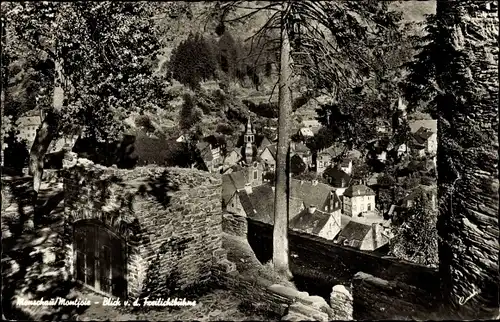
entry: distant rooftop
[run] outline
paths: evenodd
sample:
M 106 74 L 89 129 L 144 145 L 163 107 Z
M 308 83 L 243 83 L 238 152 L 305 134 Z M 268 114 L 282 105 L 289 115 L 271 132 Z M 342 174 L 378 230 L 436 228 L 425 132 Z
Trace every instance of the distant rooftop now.
M 375 193 L 372 189 L 365 185 L 353 185 L 346 189 L 346 190 L 343 195 L 348 197 L 365 196 L 373 196 L 376 194 Z
M 414 121 L 410 121 L 409 124 L 412 133 L 416 133 L 421 127 L 426 128 L 430 130 L 434 133 L 437 133 L 438 129 L 437 122 L 437 120 L 416 120 Z

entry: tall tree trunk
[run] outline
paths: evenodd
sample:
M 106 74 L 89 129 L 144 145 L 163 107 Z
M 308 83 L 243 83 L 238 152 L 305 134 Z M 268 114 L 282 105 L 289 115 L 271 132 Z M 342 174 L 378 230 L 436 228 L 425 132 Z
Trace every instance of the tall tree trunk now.
M 2 44 L 5 45 L 4 49 L 1 53 L 2 68 L 4 69 L 2 75 L 1 102 L 1 109 L 0 122 L 4 122 L 4 113 L 7 91 L 6 87 L 8 83 L 9 77 L 9 56 L 5 50 L 8 41 L 7 36 L 7 31 L 6 18 L 2 23 L 1 29 Z M 4 158 L 4 145 L 5 137 L 9 134 L 1 130 L 0 136 L 1 152 L 0 158 L 1 158 L 1 165 L 2 169 L 5 163 Z
M 441 24 L 440 37 L 437 42 L 442 48 L 441 56 L 446 57 L 437 67 L 437 82 L 443 93 L 438 103 L 439 121 L 438 177 L 440 206 L 438 229 L 440 240 L 439 252 L 443 294 L 449 307 L 463 319 L 486 319 L 498 317 L 499 307 L 499 279 L 498 275 L 499 241 L 498 212 L 499 208 L 498 153 L 498 85 L 498 1 L 459 1 L 437 0 L 437 16 Z
M 279 274 L 288 277 L 292 277 L 289 268 L 288 229 L 288 186 L 287 163 L 287 158 L 289 143 L 289 121 L 291 114 L 291 86 L 290 45 L 286 28 L 282 21 L 281 40 L 281 52 L 280 65 L 279 88 L 279 115 L 278 140 L 276 158 L 275 204 L 274 213 L 273 250 L 273 262 L 274 268 Z
M 51 143 L 57 135 L 59 127 L 59 118 L 63 105 L 64 100 L 63 79 L 61 66 L 60 62 L 56 61 L 55 60 L 53 101 L 53 106 L 45 116 L 39 129 L 36 134 L 30 153 L 29 167 L 30 173 L 33 177 L 33 188 L 35 192 L 35 200 L 39 191 L 42 179 L 44 163 L 44 157 Z
M 0 165 L 3 169 L 4 165 L 4 137 L 8 134 L 2 130 L 0 134 L 0 141 L 1 153 L 0 157 L 1 159 L 1 163 Z M 1 93 L 1 101 L 0 114 L 1 112 L 0 118 L 1 122 L 4 122 L 4 115 L 5 97 L 5 93 L 6 91 L 5 86 L 2 86 Z M 7 83 L 5 81 L 4 85 Z

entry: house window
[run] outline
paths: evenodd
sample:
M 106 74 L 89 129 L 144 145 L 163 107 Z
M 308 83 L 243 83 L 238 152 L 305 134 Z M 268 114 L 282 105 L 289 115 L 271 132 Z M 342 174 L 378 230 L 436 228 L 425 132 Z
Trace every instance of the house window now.
M 254 171 L 253 174 L 254 180 L 257 180 L 258 175 L 257 177 L 257 171 Z
M 371 204 L 368 204 L 367 206 L 367 210 L 370 211 L 371 211 Z
M 85 220 L 76 225 L 74 232 L 75 265 L 76 279 L 84 284 L 89 286 L 95 289 L 117 297 L 125 297 L 127 288 L 124 276 L 126 271 L 126 247 L 124 241 L 102 224 Z

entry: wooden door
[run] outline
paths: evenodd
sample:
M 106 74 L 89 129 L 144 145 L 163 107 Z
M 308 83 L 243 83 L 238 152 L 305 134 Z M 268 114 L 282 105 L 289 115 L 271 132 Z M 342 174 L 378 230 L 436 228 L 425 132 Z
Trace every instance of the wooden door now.
M 77 280 L 97 290 L 107 293 L 116 297 L 125 298 L 127 289 L 125 276 L 126 272 L 126 249 L 125 242 L 118 236 L 105 226 L 96 222 L 86 221 L 75 226 L 74 236 L 75 254 L 75 273 Z

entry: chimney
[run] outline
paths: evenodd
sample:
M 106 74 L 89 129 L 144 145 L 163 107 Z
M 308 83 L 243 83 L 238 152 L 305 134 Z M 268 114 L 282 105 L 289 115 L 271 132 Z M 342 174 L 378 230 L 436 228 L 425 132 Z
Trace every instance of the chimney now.
M 252 185 L 250 183 L 246 183 L 244 188 L 247 193 L 247 194 L 251 194 L 253 190 L 252 189 Z
M 310 205 L 308 208 L 308 210 L 309 214 L 313 214 L 316 210 L 316 206 L 314 205 Z

